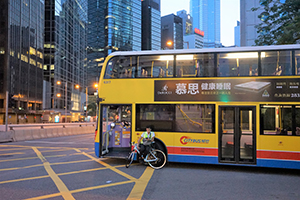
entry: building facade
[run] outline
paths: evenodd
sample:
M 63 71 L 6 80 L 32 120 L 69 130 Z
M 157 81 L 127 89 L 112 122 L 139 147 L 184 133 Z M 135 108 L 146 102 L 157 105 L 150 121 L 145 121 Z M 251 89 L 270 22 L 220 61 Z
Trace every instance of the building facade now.
M 186 10 L 182 10 L 177 12 L 177 16 L 181 17 L 182 19 L 183 35 L 183 36 L 193 34 L 193 20 L 190 14 L 189 13 L 188 15 Z
M 99 79 L 100 74 L 105 57 L 115 51 L 138 51 L 142 49 L 142 45 L 141 41 L 142 35 L 142 2 L 139 0 L 88 0 L 88 49 L 88 85 L 90 86 Z
M 246 1 L 248 0 L 240 0 L 240 45 L 243 46 L 251 46 L 255 45 L 255 41 L 259 35 L 255 26 L 262 22 L 258 17 L 259 14 L 262 13 L 263 9 L 260 4 L 260 0 Z M 250 10 L 257 7 L 259 7 L 259 9 L 255 11 Z
M 161 48 L 161 19 L 160 4 L 160 0 L 146 0 L 142 1 L 142 50 L 160 50 Z
M 251 46 L 255 45 L 255 40 L 258 38 L 259 34 L 269 34 L 267 33 L 257 33 L 257 28 L 256 30 L 255 26 L 263 22 L 264 20 L 267 16 L 262 14 L 261 18 L 257 18 L 263 11 L 264 13 L 264 7 L 261 5 L 267 0 L 254 0 L 252 1 L 240 0 L 240 30 L 241 46 Z M 280 0 L 280 3 L 285 3 L 286 0 Z M 255 11 L 252 11 L 251 8 L 259 8 Z M 273 3 L 269 4 L 272 6 Z
M 164 49 L 183 49 L 183 33 L 182 22 L 182 18 L 173 14 L 168 15 L 164 16 L 161 19 L 161 48 Z
M 0 4 L 0 81 L 1 85 L 0 90 L 0 124 L 5 123 L 5 117 L 6 105 L 8 108 L 8 123 L 20 123 L 37 122 L 41 121 L 41 115 L 38 110 L 42 110 L 43 92 L 43 64 L 44 60 L 43 45 L 44 23 L 44 0 L 32 0 L 16 1 L 2 0 Z M 8 92 L 8 102 L 6 102 L 6 92 Z
M 181 17 L 182 18 L 183 30 L 183 41 L 184 49 L 188 49 L 193 48 L 191 49 L 198 48 L 203 48 L 204 44 L 203 43 L 204 32 L 197 28 L 194 28 L 193 30 L 193 19 L 190 14 L 187 14 L 187 11 L 183 10 L 177 12 L 177 16 Z
M 48 110 L 56 116 L 59 115 L 59 121 L 78 121 L 80 114 L 83 110 L 84 103 L 86 100 L 84 96 L 87 83 L 86 65 L 87 51 L 87 25 L 88 21 L 87 16 L 87 0 L 45 0 L 45 18 L 44 65 L 43 67 L 44 71 L 44 91 L 43 96 L 44 102 L 43 106 L 44 110 Z M 50 115 L 45 121 L 53 121 L 53 115 Z
M 234 27 L 234 35 L 235 45 L 236 47 L 240 47 L 241 46 L 240 43 L 240 23 L 241 22 L 237 21 L 237 26 Z
M 184 49 L 202 49 L 204 45 L 203 39 L 204 37 L 204 32 L 199 30 L 200 29 L 195 29 L 193 32 L 193 34 L 191 34 L 183 36 L 184 40 Z
M 220 0 L 190 0 L 190 13 L 193 18 L 193 29 L 197 28 L 205 32 L 204 41 L 204 48 L 217 48 L 221 47 L 220 38 Z

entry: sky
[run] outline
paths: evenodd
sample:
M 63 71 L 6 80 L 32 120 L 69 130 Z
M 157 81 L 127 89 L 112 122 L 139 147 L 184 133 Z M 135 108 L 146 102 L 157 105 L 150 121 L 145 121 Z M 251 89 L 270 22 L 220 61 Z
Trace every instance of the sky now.
M 240 0 L 220 0 L 221 6 L 220 4 L 221 10 L 221 20 L 220 18 L 221 26 L 221 43 L 225 46 L 230 46 L 234 45 L 234 28 L 237 24 L 237 21 L 240 21 Z M 161 0 L 161 16 L 164 16 L 173 13 L 176 15 L 177 11 L 183 10 L 183 9 L 187 11 L 187 13 L 191 13 L 189 11 L 189 6 L 190 0 Z

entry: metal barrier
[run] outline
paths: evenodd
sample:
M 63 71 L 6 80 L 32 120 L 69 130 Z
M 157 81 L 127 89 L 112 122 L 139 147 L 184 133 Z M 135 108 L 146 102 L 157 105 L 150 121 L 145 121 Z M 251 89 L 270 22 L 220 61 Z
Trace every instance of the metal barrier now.
M 5 132 L 0 132 L 0 142 L 17 141 L 31 140 L 45 138 L 58 137 L 71 135 L 86 134 L 94 134 L 96 124 L 97 123 L 94 122 L 90 123 L 71 123 L 49 124 L 31 124 L 23 125 L 25 124 L 19 125 L 14 124 L 8 126 L 10 130 L 11 131 Z
M 68 126 L 77 127 L 75 126 L 79 127 L 88 126 L 93 126 L 93 128 L 96 124 L 96 122 L 90 122 L 88 123 L 60 123 L 56 124 L 56 123 L 51 124 L 53 123 L 45 124 L 14 124 L 8 125 L 9 129 L 12 130 L 16 129 L 16 128 L 33 127 L 40 127 L 42 129 L 46 127 L 50 127 L 52 126 L 66 128 Z

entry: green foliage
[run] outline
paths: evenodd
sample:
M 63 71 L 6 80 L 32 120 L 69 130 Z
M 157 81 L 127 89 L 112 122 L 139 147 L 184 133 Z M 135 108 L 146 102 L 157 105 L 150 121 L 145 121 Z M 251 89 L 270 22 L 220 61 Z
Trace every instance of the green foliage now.
M 259 35 L 255 41 L 256 45 L 260 46 L 267 45 L 294 44 L 300 44 L 300 0 L 287 0 L 283 3 L 280 2 L 280 0 L 260 0 L 260 3 L 263 8 L 262 13 L 257 17 L 261 19 L 262 23 L 255 26 Z M 252 8 L 252 11 L 256 11 L 260 8 Z
M 95 103 L 90 103 L 89 105 L 88 103 L 87 112 L 88 110 L 88 115 L 91 116 L 96 116 L 97 107 Z

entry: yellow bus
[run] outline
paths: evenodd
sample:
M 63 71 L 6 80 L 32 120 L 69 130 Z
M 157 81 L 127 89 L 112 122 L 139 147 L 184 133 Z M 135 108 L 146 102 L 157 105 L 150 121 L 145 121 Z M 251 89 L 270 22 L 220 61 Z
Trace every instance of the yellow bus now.
M 155 134 L 157 147 L 165 152 L 168 162 L 176 162 L 235 165 L 282 168 L 300 169 L 300 45 L 278 45 L 279 46 L 244 47 L 209 49 L 196 49 L 149 51 L 114 52 L 106 58 L 101 74 L 99 84 L 99 114 L 95 136 L 95 154 L 99 157 L 110 157 L 123 158 L 127 156 L 132 146 L 145 130 L 145 127 L 151 125 Z

